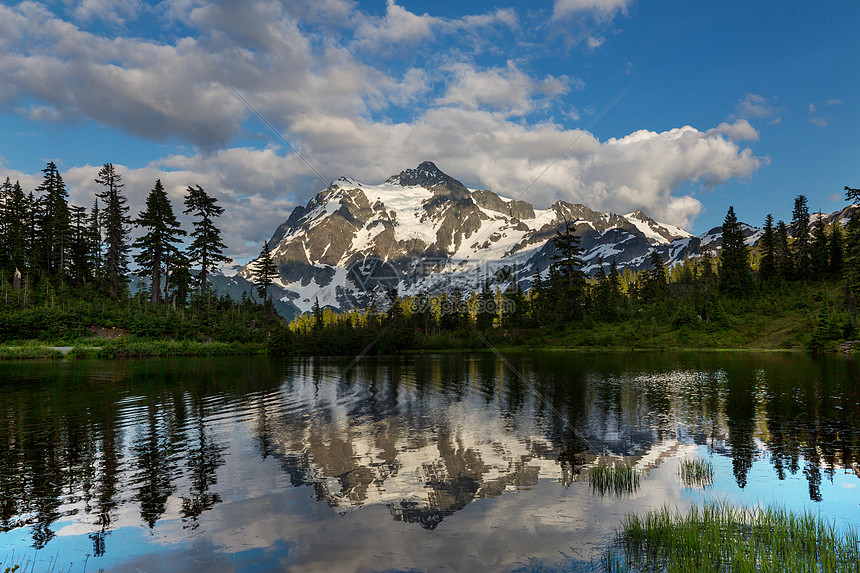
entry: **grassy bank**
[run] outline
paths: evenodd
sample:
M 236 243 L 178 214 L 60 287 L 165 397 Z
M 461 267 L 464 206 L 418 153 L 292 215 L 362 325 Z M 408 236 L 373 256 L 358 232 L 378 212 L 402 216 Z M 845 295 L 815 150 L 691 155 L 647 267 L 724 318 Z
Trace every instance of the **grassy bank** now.
M 63 357 L 61 352 L 55 349 L 42 346 L 20 346 L 16 347 L 4 346 L 0 346 L 0 360 L 45 359 L 60 359 Z
M 695 572 L 790 571 L 805 572 L 833 571 L 860 571 L 860 533 L 851 527 L 844 535 L 838 532 L 833 523 L 808 512 L 798 514 L 781 508 L 750 509 L 712 502 L 701 507 L 694 505 L 689 513 L 685 514 L 665 508 L 639 516 L 631 514 L 626 518 L 601 563 L 602 571 Z
M 72 344 L 56 344 L 46 345 L 42 343 L 11 347 L 7 346 L 0 346 L 0 359 L 57 359 L 64 358 L 60 351 L 52 346 L 71 346 L 71 350 L 65 355 L 65 359 L 103 359 L 181 356 L 222 356 L 267 354 L 265 343 L 211 342 L 156 340 L 120 340 L 89 340 Z

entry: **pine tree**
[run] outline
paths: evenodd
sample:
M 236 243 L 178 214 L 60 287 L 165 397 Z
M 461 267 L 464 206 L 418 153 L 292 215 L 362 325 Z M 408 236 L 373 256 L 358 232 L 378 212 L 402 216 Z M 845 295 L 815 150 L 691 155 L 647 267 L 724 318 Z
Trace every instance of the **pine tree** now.
M 504 307 L 506 312 L 502 315 L 503 325 L 507 328 L 522 328 L 525 324 L 525 318 L 527 314 L 527 302 L 523 292 L 514 277 L 510 282 L 503 295 L 506 302 Z
M 88 284 L 92 277 L 91 264 L 89 253 L 90 249 L 89 240 L 89 235 L 87 225 L 88 218 L 85 207 L 71 205 L 69 209 L 72 222 L 70 248 L 70 263 L 69 267 L 70 271 L 70 276 L 73 282 L 79 285 L 84 285 Z
M 183 213 L 192 215 L 196 218 L 193 223 L 194 229 L 191 234 L 192 242 L 188 249 L 188 257 L 192 264 L 196 263 L 201 268 L 198 276 L 201 296 L 208 290 L 207 279 L 209 273 L 218 267 L 219 263 L 230 262 L 230 258 L 223 255 L 223 250 L 227 248 L 221 239 L 221 231 L 213 224 L 213 219 L 223 214 L 224 209 L 217 204 L 217 199 L 208 195 L 198 184 L 195 188 L 188 186 L 184 204 L 186 208 Z
M 7 209 L 8 224 L 7 239 L 11 271 L 17 269 L 24 273 L 27 263 L 27 231 L 29 215 L 28 203 L 19 182 L 16 181 L 8 198 Z
M 819 212 L 812 234 L 812 241 L 810 249 L 810 276 L 816 280 L 820 280 L 824 278 L 828 271 L 829 267 L 829 243 L 823 219 Z
M 188 258 L 182 250 L 177 249 L 173 249 L 167 254 L 166 267 L 166 271 L 165 292 L 172 296 L 173 306 L 177 306 L 184 307 L 188 299 L 191 283 L 193 278 L 190 271 L 191 264 Z
M 403 308 L 397 287 L 396 286 L 386 290 L 386 296 L 388 304 L 388 307 L 386 315 L 387 323 L 390 327 L 395 329 L 395 331 L 403 326 L 404 315 Z
M 716 289 L 717 291 L 716 278 L 714 271 L 714 258 L 710 250 L 705 250 L 701 255 L 700 261 L 701 271 L 697 292 L 698 297 L 697 302 L 699 313 L 706 323 L 710 323 L 716 314 L 717 306 Z
M 485 279 L 479 298 L 479 304 L 476 319 L 476 328 L 480 331 L 485 331 L 492 328 L 494 319 L 496 312 L 496 306 L 492 291 L 490 287 L 489 279 Z
M 841 223 L 837 221 L 832 225 L 832 229 L 829 240 L 829 273 L 834 277 L 840 277 L 843 271 L 844 261 L 844 241 Z
M 43 194 L 39 197 L 40 212 L 38 240 L 42 247 L 42 268 L 49 273 L 61 277 L 65 274 L 69 244 L 71 223 L 67 199 L 68 195 L 65 184 L 54 163 L 50 161 L 42 171 L 44 175 L 42 184 L 35 190 Z
M 621 277 L 615 257 L 613 257 L 610 266 L 610 272 L 608 276 L 609 290 L 610 299 L 612 304 L 610 315 L 610 320 L 616 320 L 621 312 L 624 301 L 621 290 Z
M 846 281 L 846 288 L 854 299 L 853 304 L 856 314 L 857 300 L 860 296 L 860 207 L 853 207 L 845 231 L 845 253 L 844 262 Z M 853 189 L 846 186 L 846 201 L 854 203 L 860 202 L 860 189 Z
M 157 306 L 161 300 L 162 271 L 166 265 L 169 254 L 175 249 L 180 237 L 186 234 L 182 229 L 174 213 L 172 205 L 159 178 L 146 199 L 145 208 L 133 223 L 147 230 L 145 234 L 135 241 L 132 245 L 140 251 L 134 258 L 140 269 L 140 276 L 147 276 L 151 278 L 151 306 Z
M 553 288 L 560 288 L 565 303 L 564 316 L 574 319 L 581 318 L 587 284 L 584 272 L 582 270 L 584 263 L 582 257 L 583 250 L 580 245 L 580 237 L 574 234 L 573 222 L 565 221 L 564 231 L 558 230 L 553 240 L 556 250 L 552 257 L 553 261 L 550 268 L 554 268 L 560 280 Z
M 102 212 L 105 251 L 104 272 L 106 277 L 111 298 L 117 299 L 125 292 L 125 288 L 128 278 L 128 254 L 130 250 L 128 242 L 130 219 L 128 215 L 129 208 L 126 204 L 126 198 L 120 193 L 123 186 L 122 179 L 111 163 L 106 163 L 99 171 L 95 182 L 105 187 L 104 191 L 95 196 L 104 202 L 104 208 Z
M 608 291 L 607 275 L 605 271 L 602 256 L 598 256 L 598 270 L 596 278 L 597 284 L 593 286 L 592 291 L 593 306 L 595 314 L 602 320 L 609 320 L 608 316 L 610 312 L 609 308 L 610 306 Z
M 594 297 L 595 309 L 598 317 L 605 321 L 612 322 L 618 318 L 621 301 L 621 278 L 614 256 L 610 265 L 610 273 L 605 272 L 602 258 L 599 259 L 599 267 L 597 279 L 597 285 L 594 290 Z
M 646 304 L 663 302 L 668 294 L 667 271 L 662 258 L 656 250 L 651 252 L 649 260 L 651 268 L 640 275 L 640 298 L 642 302 Z
M 791 229 L 794 237 L 794 241 L 792 245 L 792 251 L 795 267 L 795 275 L 797 279 L 803 280 L 807 278 L 811 271 L 810 232 L 810 218 L 807 203 L 807 198 L 803 195 L 799 195 L 795 200 Z
M 571 314 L 571 309 L 569 303 L 569 299 L 566 293 L 566 282 L 558 266 L 554 263 L 550 263 L 548 270 L 548 276 L 545 285 L 546 296 L 545 299 L 545 311 L 550 324 L 561 327 Z
M 730 206 L 722 227 L 722 252 L 720 258 L 720 291 L 731 296 L 744 296 L 750 292 L 752 285 L 752 278 L 748 250 L 746 246 L 741 226 L 736 217 L 733 206 Z
M 268 293 L 268 288 L 278 275 L 277 268 L 271 256 L 268 242 L 264 242 L 262 249 L 253 269 L 254 283 L 258 293 L 264 304 L 266 304 Z
M 323 312 L 321 307 L 319 303 L 318 297 L 315 297 L 314 304 L 312 308 L 313 324 L 313 328 L 315 331 L 319 331 L 323 329 L 324 323 Z
M 11 245 L 10 240 L 11 218 L 11 207 L 13 186 L 9 177 L 6 177 L 5 182 L 0 185 L 0 273 L 11 266 Z
M 32 191 L 27 195 L 26 204 L 27 217 L 25 234 L 26 254 L 27 267 L 33 272 L 37 272 L 42 259 L 42 249 L 39 242 L 41 235 L 40 223 L 41 217 L 41 207 L 40 202 L 34 196 Z
M 778 256 L 777 243 L 777 236 L 772 215 L 768 214 L 765 221 L 764 232 L 761 241 L 761 260 L 759 270 L 760 279 L 762 283 L 770 283 L 778 278 L 777 263 Z
M 91 211 L 88 223 L 89 257 L 93 276 L 96 281 L 100 281 L 102 277 L 102 240 L 101 213 L 99 207 L 98 199 L 95 199 L 93 207 Z
M 788 231 L 787 226 L 784 221 L 780 220 L 777 225 L 777 259 L 776 263 L 778 275 L 784 280 L 789 280 L 793 278 L 794 270 L 794 264 L 788 238 Z

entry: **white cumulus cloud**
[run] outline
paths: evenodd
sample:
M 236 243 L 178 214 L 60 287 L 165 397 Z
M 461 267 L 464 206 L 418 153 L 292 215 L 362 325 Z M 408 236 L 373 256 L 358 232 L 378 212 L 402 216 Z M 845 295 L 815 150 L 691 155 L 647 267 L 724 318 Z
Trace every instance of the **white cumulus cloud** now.
M 444 105 L 455 105 L 468 109 L 476 109 L 486 106 L 515 115 L 521 115 L 529 112 L 539 103 L 535 98 L 542 96 L 553 97 L 567 92 L 571 81 L 565 76 L 556 77 L 548 76 L 541 80 L 536 80 L 517 68 L 510 60 L 505 68 L 495 68 L 487 70 L 477 70 L 473 65 L 462 63 L 450 65 L 446 69 L 453 77 L 444 96 L 438 102 Z M 581 82 L 575 81 L 575 86 L 581 86 Z
M 745 119 L 739 119 L 732 123 L 723 122 L 715 128 L 708 130 L 708 135 L 717 135 L 722 134 L 733 141 L 758 140 L 759 136 L 759 132 Z
M 503 66 L 482 66 L 461 51 L 481 32 L 517 29 L 518 13 L 505 9 L 454 19 L 415 14 L 389 0 L 384 17 L 371 17 L 349 1 L 314 2 L 165 0 L 166 13 L 193 33 L 165 39 L 105 36 L 86 30 L 34 2 L 0 7 L 0 77 L 0 109 L 46 123 L 92 122 L 146 139 L 177 144 L 160 159 L 144 165 L 118 165 L 135 215 L 158 177 L 162 179 L 178 210 L 187 185 L 200 185 L 216 196 L 229 213 L 222 222 L 231 256 L 240 260 L 257 255 L 260 245 L 289 214 L 290 210 L 342 174 L 373 184 L 427 159 L 471 187 L 488 188 L 507 196 L 521 198 L 544 208 L 559 198 L 621 213 L 640 208 L 655 218 L 686 227 L 702 209 L 698 198 L 684 190 L 694 181 L 706 188 L 732 179 L 748 177 L 765 162 L 737 143 L 759 136 L 746 118 L 770 116 L 773 109 L 768 99 L 750 94 L 738 106 L 739 119 L 703 131 L 689 126 L 659 132 L 641 131 L 602 141 L 594 135 L 556 123 L 553 112 L 574 121 L 580 111 L 562 97 L 585 87 L 572 70 L 569 75 L 530 74 L 527 62 L 513 59 Z M 454 45 L 429 64 L 411 59 L 404 68 L 373 64 L 380 54 L 374 50 L 424 42 L 445 34 Z M 58 161 L 75 204 L 91 207 L 98 165 L 64 165 Z M 628 0 L 559 0 L 556 12 L 590 12 L 603 18 L 626 11 Z M 232 85 L 313 166 L 313 170 L 267 129 L 227 84 Z M 41 175 L 5 170 L 1 174 L 20 178 L 28 190 L 35 188 Z M 397 105 L 406 113 L 390 112 Z
M 599 20 L 610 20 L 615 17 L 618 13 L 626 13 L 629 6 L 633 0 L 556 0 L 553 10 L 553 18 L 562 18 L 571 14 L 588 13 L 595 15 Z

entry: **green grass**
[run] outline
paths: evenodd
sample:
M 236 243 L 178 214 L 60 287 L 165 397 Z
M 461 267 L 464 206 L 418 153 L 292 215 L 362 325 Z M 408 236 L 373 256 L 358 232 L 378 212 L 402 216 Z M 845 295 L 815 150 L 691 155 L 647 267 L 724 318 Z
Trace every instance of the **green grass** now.
M 614 541 L 599 564 L 602 571 L 657 572 L 705 572 L 712 573 L 753 571 L 832 572 L 860 572 L 860 534 L 852 527 L 844 534 L 838 533 L 833 523 L 808 512 L 796 513 L 780 508 L 749 509 L 721 503 L 707 503 L 701 507 L 694 505 L 687 515 L 665 508 L 639 516 L 631 514 L 623 521 Z
M 680 463 L 679 471 L 681 482 L 685 488 L 704 488 L 712 485 L 714 470 L 713 465 L 708 461 L 694 456 L 694 458 L 684 458 Z
M 174 356 L 222 356 L 267 354 L 265 343 L 213 342 L 155 340 L 129 340 L 121 338 L 116 340 L 101 339 L 83 344 L 74 345 L 66 358 L 71 359 L 102 359 Z M 20 347 L 0 346 L 0 359 L 63 359 L 60 351 L 44 346 L 25 345 Z
M 219 356 L 261 354 L 266 352 L 264 343 L 250 343 L 200 342 L 183 340 L 179 341 L 157 340 L 134 340 L 118 339 L 120 340 L 102 341 L 99 348 L 75 346 L 68 356 L 75 358 L 91 358 L 104 359 L 172 356 Z
M 621 495 L 630 494 L 638 490 L 640 485 L 640 475 L 638 471 L 631 466 L 624 463 L 614 463 L 611 465 L 600 464 L 592 468 L 589 473 L 589 481 L 592 492 L 602 496 L 608 494 Z
M 0 360 L 33 359 L 62 359 L 62 354 L 57 350 L 39 346 L 28 346 L 16 347 L 0 346 Z

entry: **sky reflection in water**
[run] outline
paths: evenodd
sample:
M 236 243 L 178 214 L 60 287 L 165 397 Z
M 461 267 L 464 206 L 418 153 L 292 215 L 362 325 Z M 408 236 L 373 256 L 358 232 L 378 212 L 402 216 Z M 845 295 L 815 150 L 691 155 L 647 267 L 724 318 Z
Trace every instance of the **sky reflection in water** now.
M 607 536 L 627 512 L 717 498 L 739 503 L 774 503 L 812 509 L 836 520 L 839 526 L 859 525 L 860 373 L 854 360 L 771 354 L 550 354 L 512 355 L 509 360 L 526 377 L 526 385 L 492 355 L 394 357 L 364 359 L 342 381 L 335 378 L 346 362 L 339 359 L 281 359 L 257 358 L 0 364 L 0 442 L 0 563 L 33 562 L 91 570 L 142 571 L 388 570 L 392 569 L 525 570 L 576 567 L 599 555 Z M 638 491 L 626 496 L 594 495 L 586 477 L 595 463 L 629 462 L 645 473 Z M 705 489 L 684 489 L 678 478 L 678 460 L 697 454 L 715 465 L 714 485 Z

